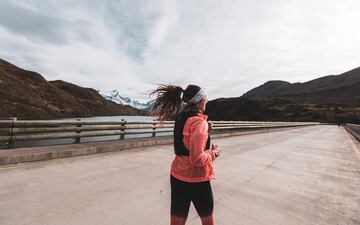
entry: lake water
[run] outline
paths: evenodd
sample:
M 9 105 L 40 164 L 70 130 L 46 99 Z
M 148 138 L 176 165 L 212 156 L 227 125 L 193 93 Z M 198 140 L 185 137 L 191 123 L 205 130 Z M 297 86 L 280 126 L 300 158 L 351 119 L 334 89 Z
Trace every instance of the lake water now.
M 123 119 L 129 121 L 152 121 L 155 117 L 145 116 L 97 116 L 99 117 L 73 118 L 62 118 L 57 120 L 75 120 L 80 119 L 83 121 L 119 121 Z M 68 144 L 74 144 L 74 138 L 67 138 L 65 139 L 43 140 L 29 141 L 15 142 L 14 148 L 26 147 L 43 146 L 55 145 Z M 85 137 L 81 138 L 81 143 L 93 142 L 104 141 L 115 140 L 119 140 L 120 136 L 118 135 L 114 135 L 112 136 L 90 137 Z M 134 138 L 140 138 L 151 137 L 152 134 L 132 134 L 130 135 L 125 135 L 125 139 Z M 168 136 L 172 135 L 172 132 L 162 133 L 156 134 L 156 136 Z M 0 149 L 8 148 L 5 143 L 0 143 Z

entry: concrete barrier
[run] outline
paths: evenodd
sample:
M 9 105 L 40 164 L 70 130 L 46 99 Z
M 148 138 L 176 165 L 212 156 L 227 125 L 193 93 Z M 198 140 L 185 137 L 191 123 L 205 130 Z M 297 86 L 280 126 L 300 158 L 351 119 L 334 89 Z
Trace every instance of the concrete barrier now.
M 360 142 L 360 125 L 356 124 L 345 124 L 345 126 L 344 126 L 347 131 L 351 134 Z
M 173 143 L 173 138 L 168 136 L 167 137 L 145 138 L 100 142 L 64 145 L 40 147 L 23 148 L 0 150 L 0 166 L 12 164 L 30 162 L 77 156 L 99 153 L 113 152 L 118 151 L 149 146 L 169 144 Z M 222 133 L 217 133 L 210 136 L 213 138 L 229 137 L 239 135 L 246 135 L 267 132 L 271 132 L 288 129 L 295 129 L 300 127 L 289 127 L 285 128 L 279 128 L 263 129 L 247 131 L 229 131 Z

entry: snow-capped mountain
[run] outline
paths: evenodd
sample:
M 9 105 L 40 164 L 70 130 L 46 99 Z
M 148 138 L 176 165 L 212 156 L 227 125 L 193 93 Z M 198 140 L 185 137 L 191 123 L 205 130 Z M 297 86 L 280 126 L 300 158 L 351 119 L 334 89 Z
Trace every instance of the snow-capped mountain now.
M 135 108 L 142 109 L 140 110 L 150 111 L 153 105 L 152 101 L 150 101 L 145 103 L 134 100 L 128 97 L 125 97 L 121 96 L 118 90 L 113 90 L 107 93 L 101 93 L 101 94 L 105 99 L 110 100 L 118 104 L 125 105 L 129 105 Z

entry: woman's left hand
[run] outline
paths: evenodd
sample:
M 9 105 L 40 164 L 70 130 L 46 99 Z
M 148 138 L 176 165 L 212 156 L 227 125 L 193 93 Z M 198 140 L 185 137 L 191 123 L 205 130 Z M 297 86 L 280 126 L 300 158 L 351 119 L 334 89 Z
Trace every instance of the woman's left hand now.
M 216 145 L 212 144 L 211 150 L 213 151 L 217 159 L 218 155 L 219 157 L 222 150 Z

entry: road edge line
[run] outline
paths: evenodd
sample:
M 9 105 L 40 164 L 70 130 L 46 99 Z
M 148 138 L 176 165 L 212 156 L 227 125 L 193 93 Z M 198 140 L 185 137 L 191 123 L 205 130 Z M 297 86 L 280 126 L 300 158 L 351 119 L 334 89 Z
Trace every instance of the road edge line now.
M 360 151 L 358 147 L 358 143 L 357 145 L 354 141 L 354 138 L 349 136 L 348 130 L 347 132 L 344 128 L 343 131 L 345 134 L 347 138 L 351 144 L 352 147 L 355 153 L 358 157 L 360 160 Z

